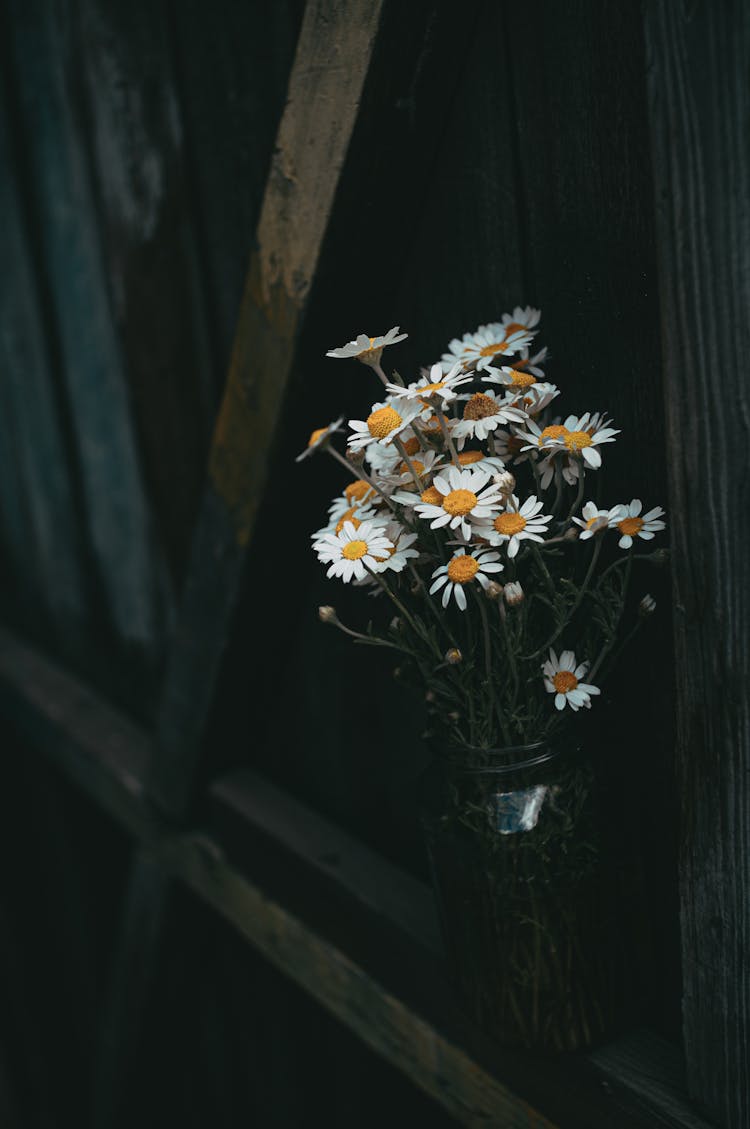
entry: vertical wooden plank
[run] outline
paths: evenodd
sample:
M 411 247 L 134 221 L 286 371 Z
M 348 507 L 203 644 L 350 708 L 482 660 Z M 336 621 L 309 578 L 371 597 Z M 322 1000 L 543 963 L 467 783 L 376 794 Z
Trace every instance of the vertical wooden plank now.
M 81 99 L 92 168 L 103 261 L 112 296 L 112 312 L 122 349 L 123 371 L 129 385 L 147 489 L 158 530 L 174 573 L 179 579 L 184 569 L 200 493 L 216 398 L 207 309 L 208 282 L 202 279 L 193 206 L 185 157 L 185 135 L 179 92 L 172 66 L 172 47 L 164 4 L 147 6 L 89 0 L 75 5 L 71 39 L 80 68 L 70 94 Z
M 208 482 L 194 542 L 183 606 L 168 666 L 160 720 L 153 792 L 157 801 L 174 814 L 183 810 L 192 785 L 193 771 L 240 582 L 241 571 L 267 471 L 267 460 L 294 352 L 294 344 L 311 287 L 338 180 L 345 159 L 383 5 L 362 0 L 311 0 L 305 13 L 257 231 L 257 249 L 252 253 L 227 382 L 209 457 Z
M 659 2 L 645 6 L 663 336 L 676 596 L 676 623 L 679 789 L 682 811 L 680 871 L 684 989 L 683 1010 L 688 1077 L 693 1096 L 726 1129 L 744 1129 L 750 1122 L 750 832 L 750 634 L 748 630 L 750 478 L 746 470 L 750 412 L 745 370 L 750 342 L 750 84 L 750 9 L 740 2 L 704 3 Z
M 72 483 L 64 425 L 60 415 L 39 292 L 7 114 L 7 96 L 0 100 L 0 202 L 0 261 L 4 266 L 5 282 L 0 289 L 0 401 L 0 458 L 4 464 L 0 482 L 0 511 L 2 518 L 3 568 L 9 572 L 3 589 L 14 594 L 5 614 L 22 618 L 24 627 L 31 632 L 49 623 L 52 635 L 63 641 L 67 653 L 75 653 L 88 626 L 89 613 L 86 589 L 85 546 Z
M 148 653 L 158 647 L 169 612 L 169 595 L 159 554 L 154 545 L 132 426 L 120 350 L 113 324 L 107 280 L 102 264 L 89 177 L 68 80 L 78 64 L 72 52 L 65 9 L 35 0 L 12 0 L 7 7 L 11 26 L 11 50 L 20 110 L 20 129 L 25 140 L 31 200 L 41 254 L 44 258 L 70 420 L 75 439 L 81 488 L 86 505 L 89 535 L 100 586 L 107 596 L 100 611 L 109 616 L 118 638 L 133 649 Z
M 667 505 L 666 452 L 656 260 L 642 17 L 638 6 L 607 0 L 575 0 L 563 6 L 532 0 L 504 5 L 517 134 L 514 148 L 521 182 L 522 210 L 520 219 L 530 290 L 527 300 L 543 310 L 541 340 L 550 347 L 549 377 L 562 389 L 553 414 L 599 411 L 610 413 L 621 433 L 603 454 L 603 468 L 587 477 L 587 498 L 609 505 L 639 497 L 646 507 Z M 614 705 L 608 715 L 605 699 L 591 711 L 592 741 L 605 726 L 609 737 L 599 762 L 623 806 L 632 812 L 633 847 L 641 852 L 646 906 L 642 919 L 652 935 L 653 956 L 647 993 L 650 1021 L 666 1034 L 679 1037 L 679 948 L 675 845 L 673 680 L 674 658 L 670 635 L 671 597 L 666 573 L 644 566 L 633 574 L 633 593 L 653 593 L 659 609 L 604 690 Z M 637 731 L 618 722 L 630 702 L 638 702 Z M 534 41 L 535 66 L 526 65 L 517 46 Z

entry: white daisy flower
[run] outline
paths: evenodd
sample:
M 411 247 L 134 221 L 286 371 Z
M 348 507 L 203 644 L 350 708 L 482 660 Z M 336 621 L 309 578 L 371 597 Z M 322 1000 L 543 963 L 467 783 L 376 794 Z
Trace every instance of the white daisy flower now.
M 442 370 L 448 372 L 457 361 L 465 368 L 471 366 L 480 371 L 488 367 L 497 354 L 513 355 L 529 344 L 535 335 L 532 326 L 538 323 L 540 312 L 529 307 L 525 311 L 518 307 L 513 312 L 518 315 L 518 319 L 508 314 L 502 315 L 502 322 L 482 325 L 473 333 L 466 333 L 461 340 L 453 338 L 448 347 L 449 351 L 441 357 Z
M 456 364 L 448 373 L 443 373 L 442 367 L 439 363 L 432 366 L 429 373 L 405 388 L 399 385 L 390 383 L 386 385 L 386 390 L 393 395 L 418 400 L 422 406 L 429 408 L 436 402 L 442 407 L 456 399 L 456 388 L 472 380 L 472 374 L 464 375 L 461 364 Z
M 521 541 L 528 539 L 537 542 L 542 542 L 548 531 L 547 527 L 553 516 L 540 514 L 544 504 L 532 495 L 520 506 L 518 496 L 512 495 L 502 513 L 498 514 L 490 524 L 481 527 L 476 531 L 492 545 L 508 544 L 508 557 L 513 558 L 518 554 Z
M 582 417 L 569 416 L 564 420 L 562 426 L 565 432 L 553 439 L 551 446 L 563 449 L 571 456 L 580 455 L 589 469 L 599 469 L 602 461 L 598 446 L 608 442 L 615 442 L 614 437 L 621 432 L 608 426 L 611 421 L 607 420 L 600 414 L 585 413 Z
M 499 553 L 479 549 L 468 555 L 465 549 L 459 549 L 447 564 L 439 566 L 432 574 L 433 583 L 429 590 L 431 595 L 443 587 L 442 606 L 446 608 L 453 594 L 460 610 L 466 610 L 467 602 L 464 586 L 474 580 L 478 581 L 484 589 L 492 579 L 487 574 L 497 573 L 503 570 L 503 565 L 499 561 Z
M 398 521 L 391 521 L 385 528 L 385 535 L 392 541 L 393 547 L 379 560 L 374 572 L 393 571 L 399 573 L 406 567 L 408 560 L 419 558 L 419 550 L 413 547 L 417 537 L 416 533 L 406 531 Z
M 581 518 L 573 517 L 573 522 L 581 527 L 580 540 L 590 539 L 596 533 L 612 526 L 620 517 L 624 516 L 624 506 L 618 505 L 610 509 L 599 509 L 594 502 L 590 501 L 584 505 Z
M 494 433 L 495 450 L 496 456 L 502 460 L 506 465 L 510 463 L 519 464 L 529 460 L 530 456 L 524 438 L 507 430 L 498 428 Z
M 363 479 L 356 479 L 347 485 L 341 494 L 334 499 L 329 508 L 328 512 L 329 520 L 334 523 L 353 507 L 355 508 L 365 505 L 376 505 L 380 503 L 381 499 L 372 485 Z
M 371 366 L 379 364 L 383 349 L 388 346 L 406 339 L 408 335 L 398 333 L 399 328 L 397 325 L 382 336 L 372 338 L 362 333 L 342 347 L 328 351 L 325 356 L 337 358 L 355 358 L 366 364 Z
M 490 474 L 494 475 L 502 472 L 506 468 L 503 461 L 498 455 L 489 455 L 480 450 L 471 449 L 461 451 L 457 453 L 458 462 L 461 468 L 471 467 L 476 470 L 485 471 Z
M 514 362 L 514 367 L 518 370 L 534 374 L 540 380 L 544 381 L 544 371 L 541 366 L 546 362 L 548 351 L 547 347 L 542 348 L 541 350 L 532 356 L 529 355 L 529 350 L 528 346 L 523 346 L 520 351 Z
M 600 695 L 600 688 L 580 681 L 585 675 L 589 665 L 585 661 L 577 666 L 574 652 L 567 650 L 561 653 L 559 660 L 554 650 L 550 649 L 549 658 L 542 666 L 545 687 L 548 692 L 555 694 L 555 707 L 562 711 L 568 703 L 575 712 L 583 706 L 591 708 L 591 695 Z
M 349 445 L 353 450 L 358 450 L 376 442 L 387 446 L 408 427 L 424 407 L 421 403 L 403 398 L 392 398 L 387 401 L 375 404 L 367 420 L 349 420 L 349 426 L 355 433 L 349 437 Z
M 497 369 L 490 368 L 482 378 L 483 382 L 502 385 L 506 388 L 511 403 L 520 408 L 529 416 L 537 416 L 559 395 L 559 390 L 555 385 L 539 379 L 532 374 L 509 367 Z
M 431 522 L 431 529 L 447 526 L 451 529 L 460 529 L 462 535 L 467 539 L 471 536 L 472 526 L 492 517 L 504 503 L 495 483 L 490 481 L 490 475 L 483 471 L 461 470 L 452 466 L 434 478 L 429 497 L 441 499 L 435 503 L 422 501 L 411 503 L 420 517 Z M 394 494 L 394 499 L 400 501 L 399 495 Z
M 325 427 L 313 431 L 310 437 L 306 448 L 296 457 L 295 461 L 298 462 L 308 457 L 323 445 L 329 438 L 333 434 L 339 431 L 343 422 L 344 417 L 340 416 L 337 420 Z
M 388 492 L 393 488 L 397 488 L 404 483 L 413 484 L 412 467 L 420 479 L 424 479 L 425 487 L 434 473 L 440 469 L 446 457 L 443 453 L 432 450 L 411 456 L 409 460 L 411 468 L 403 459 L 394 465 L 391 474 L 382 476 L 383 488 Z
M 329 534 L 321 539 L 316 548 L 319 559 L 324 563 L 331 563 L 326 577 L 338 576 L 345 582 L 364 579 L 369 571 L 375 571 L 380 563 L 393 547 L 393 542 L 384 534 L 384 525 L 371 521 L 364 521 L 357 527 L 351 522 L 345 522 L 340 534 Z
M 477 392 L 468 399 L 464 406 L 462 419 L 454 424 L 451 430 L 452 437 L 458 441 L 461 448 L 464 444 L 467 438 L 485 439 L 502 424 L 525 421 L 526 414 L 507 400 L 499 400 L 493 391 L 489 390 L 485 392 Z
M 655 533 L 666 528 L 665 522 L 660 519 L 664 516 L 665 512 L 662 508 L 657 506 L 645 514 L 641 515 L 642 505 L 640 499 L 634 499 L 628 504 L 620 507 L 621 511 L 620 519 L 614 522 L 622 536 L 618 543 L 619 548 L 628 549 L 632 546 L 635 537 L 647 540 L 653 539 Z

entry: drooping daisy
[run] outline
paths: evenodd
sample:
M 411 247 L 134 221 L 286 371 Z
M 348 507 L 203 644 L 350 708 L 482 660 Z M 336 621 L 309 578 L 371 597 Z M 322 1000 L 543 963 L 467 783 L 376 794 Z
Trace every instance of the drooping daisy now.
M 461 468 L 471 467 L 476 470 L 485 471 L 492 474 L 496 474 L 504 471 L 504 462 L 499 456 L 485 454 L 482 450 L 471 449 L 458 452 L 457 455 L 458 462 Z
M 409 426 L 424 406 L 418 402 L 402 398 L 392 398 L 387 401 L 375 404 L 367 420 L 349 420 L 349 426 L 354 434 L 349 437 L 349 445 L 353 450 L 358 450 L 376 442 L 387 446 Z
M 578 539 L 583 540 L 592 538 L 597 532 L 605 530 L 615 524 L 619 518 L 624 515 L 624 506 L 618 505 L 610 509 L 599 509 L 594 502 L 590 501 L 584 505 L 582 512 L 582 518 L 573 517 L 573 522 L 582 528 Z
M 375 571 L 378 565 L 393 547 L 393 542 L 385 535 L 383 524 L 365 520 L 356 529 L 353 523 L 346 521 L 340 533 L 327 535 L 317 543 L 316 548 L 319 559 L 324 563 L 331 563 L 326 577 L 338 576 L 345 582 L 364 579 L 369 571 Z
M 580 455 L 589 469 L 598 469 L 601 465 L 601 454 L 597 448 L 603 443 L 614 442 L 614 437 L 621 432 L 608 426 L 611 421 L 607 420 L 600 414 L 585 413 L 582 417 L 569 416 L 564 420 L 562 426 L 565 432 L 552 440 L 551 447 L 563 449 L 570 455 Z
M 548 660 L 542 666 L 545 687 L 548 692 L 555 694 L 555 707 L 562 711 L 568 703 L 575 712 L 583 706 L 591 708 L 591 695 L 600 695 L 600 688 L 580 681 L 585 675 L 589 665 L 586 661 L 577 666 L 574 652 L 567 650 L 561 653 L 559 660 L 554 650 L 550 649 Z
M 413 503 L 418 515 L 425 520 L 430 520 L 432 529 L 447 526 L 451 529 L 459 529 L 466 540 L 471 536 L 472 526 L 492 518 L 503 505 L 503 499 L 496 485 L 486 471 L 462 470 L 452 466 L 434 477 L 429 494 L 426 490 L 418 503 Z M 425 495 L 436 501 L 424 501 Z M 400 501 L 399 495 L 394 494 L 394 499 Z
M 384 528 L 385 535 L 392 541 L 393 546 L 378 562 L 374 570 L 381 573 L 388 571 L 401 572 L 406 566 L 410 559 L 415 559 L 419 557 L 419 550 L 413 547 L 417 538 L 417 534 L 406 530 L 398 521 L 392 521 Z
M 451 429 L 452 436 L 462 448 L 467 438 L 485 439 L 502 424 L 513 422 L 520 423 L 526 419 L 525 413 L 506 400 L 499 400 L 494 392 L 488 388 L 487 392 L 478 392 L 471 396 L 464 405 L 463 416 Z
M 325 444 L 331 435 L 339 431 L 343 422 L 344 417 L 342 416 L 327 426 L 313 431 L 310 437 L 306 448 L 296 457 L 295 461 L 298 462 L 308 457 Z
M 447 564 L 439 566 L 432 574 L 433 583 L 429 590 L 430 596 L 443 587 L 442 606 L 446 608 L 453 594 L 460 610 L 466 610 L 467 602 L 464 586 L 475 580 L 485 589 L 492 578 L 488 574 L 501 572 L 504 566 L 499 561 L 499 553 L 479 549 L 469 554 L 463 549 L 459 549 Z
M 541 543 L 548 531 L 547 527 L 553 516 L 540 514 L 544 504 L 532 495 L 520 505 L 517 495 L 511 495 L 506 504 L 504 510 L 489 523 L 478 528 L 477 532 L 492 545 L 508 544 L 508 557 L 513 558 L 517 555 L 522 541 L 526 539 Z
M 530 459 L 530 455 L 524 438 L 505 429 L 497 429 L 494 433 L 495 450 L 496 456 L 506 464 L 510 463 L 519 464 Z
M 405 388 L 396 384 L 388 384 L 385 389 L 391 394 L 419 401 L 423 407 L 430 408 L 436 403 L 442 408 L 457 398 L 456 388 L 472 380 L 472 376 L 464 374 L 461 364 L 456 364 L 448 373 L 443 373 L 442 367 L 439 363 L 432 366 L 428 374 Z
M 540 380 L 544 381 L 544 371 L 542 366 L 546 361 L 548 353 L 547 347 L 544 347 L 531 357 L 528 346 L 523 346 L 519 353 L 514 359 L 514 367 L 519 370 L 533 374 Z
M 666 528 L 665 522 L 660 519 L 664 516 L 665 512 L 659 505 L 641 516 L 642 504 L 640 499 L 633 499 L 630 503 L 621 507 L 620 519 L 614 522 L 621 535 L 618 546 L 624 549 L 629 549 L 636 537 L 646 540 L 651 540 L 656 533 Z
M 528 416 L 536 416 L 549 405 L 555 397 L 559 395 L 559 390 L 555 385 L 539 379 L 531 373 L 514 368 L 503 367 L 499 369 L 490 368 L 482 378 L 483 382 L 504 386 L 512 403 L 523 410 Z
M 342 347 L 328 351 L 325 356 L 337 358 L 355 358 L 365 364 L 372 366 L 379 364 L 383 349 L 407 338 L 408 334 L 399 334 L 397 325 L 382 336 L 372 337 L 362 334 Z

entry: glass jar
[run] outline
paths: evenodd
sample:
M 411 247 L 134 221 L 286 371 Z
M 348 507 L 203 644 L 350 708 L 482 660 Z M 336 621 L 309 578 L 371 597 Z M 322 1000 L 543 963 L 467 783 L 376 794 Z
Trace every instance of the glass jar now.
M 494 750 L 439 749 L 425 786 L 422 821 L 448 957 L 460 994 L 472 1017 L 500 1043 L 548 1052 L 572 1051 L 597 1044 L 633 1019 L 637 1008 L 639 978 L 636 973 L 644 948 L 638 902 L 637 854 L 630 847 L 612 797 L 596 776 L 590 759 L 577 743 L 556 741 Z

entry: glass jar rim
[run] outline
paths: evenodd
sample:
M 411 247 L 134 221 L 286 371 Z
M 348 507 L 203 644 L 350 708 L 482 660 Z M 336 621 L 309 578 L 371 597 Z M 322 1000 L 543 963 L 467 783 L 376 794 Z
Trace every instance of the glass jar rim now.
M 494 756 L 507 756 L 512 758 L 501 764 L 494 764 L 479 768 L 462 768 L 453 761 L 452 768 L 462 776 L 496 775 L 501 776 L 516 771 L 532 768 L 551 762 L 568 753 L 577 751 L 580 747 L 580 743 L 570 739 L 559 741 L 543 740 L 529 744 L 506 746 L 499 748 L 483 748 L 475 746 L 463 746 L 465 752 Z M 460 751 L 460 746 L 445 747 L 449 756 Z

